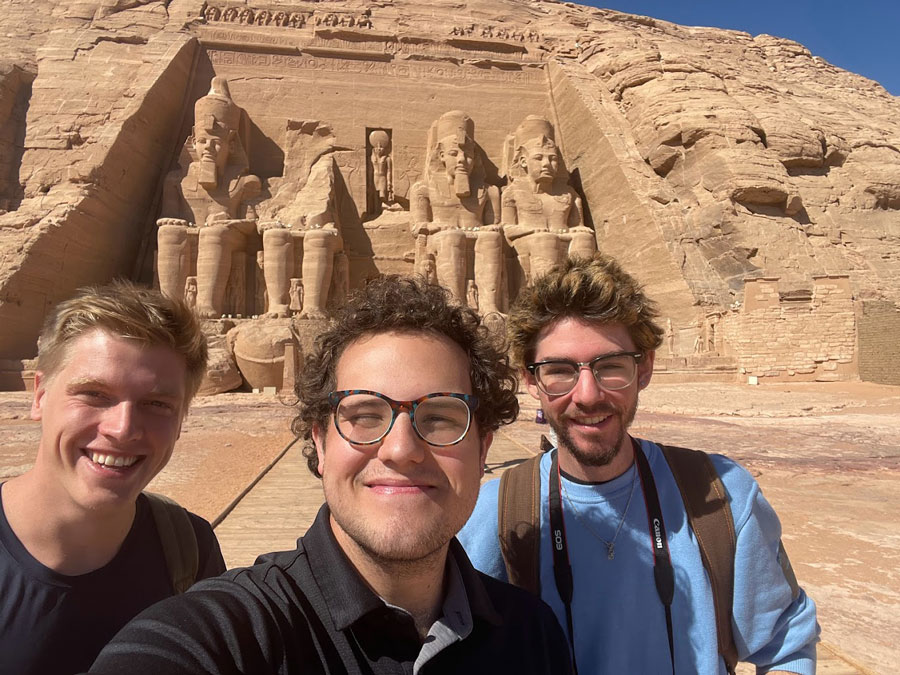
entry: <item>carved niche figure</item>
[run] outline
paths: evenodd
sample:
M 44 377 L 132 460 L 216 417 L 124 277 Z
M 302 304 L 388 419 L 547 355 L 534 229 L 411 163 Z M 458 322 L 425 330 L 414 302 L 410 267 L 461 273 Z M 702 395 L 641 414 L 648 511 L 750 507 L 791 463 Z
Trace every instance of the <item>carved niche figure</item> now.
M 194 276 L 188 276 L 185 284 L 184 299 L 187 305 L 192 308 L 196 307 L 197 291 L 197 278 Z
M 666 322 L 665 339 L 668 349 L 669 356 L 675 357 L 675 334 L 671 318 L 667 318 Z
M 393 202 L 393 164 L 390 152 L 390 138 L 386 131 L 378 129 L 369 133 L 369 141 L 371 148 L 370 160 L 371 184 L 373 193 L 371 201 L 373 207 L 372 212 L 376 215 Z
M 290 309 L 292 313 L 298 314 L 302 311 L 303 301 L 303 288 L 302 279 L 298 278 L 291 278 L 290 283 L 289 297 L 290 299 Z
M 195 103 L 194 128 L 181 153 L 180 167 L 169 173 L 164 184 L 162 217 L 158 222 L 158 273 L 161 291 L 172 296 L 182 295 L 186 278 L 196 268 L 198 313 L 205 318 L 223 315 L 226 289 L 232 268 L 233 253 L 246 249 L 247 235 L 254 231 L 255 223 L 248 216 L 248 201 L 257 197 L 261 190 L 261 179 L 250 174 L 247 153 L 249 121 L 244 110 L 235 104 L 231 97 L 227 81 L 221 77 L 214 77 L 208 94 Z
M 467 286 L 467 304 L 472 310 L 478 311 L 479 306 L 478 293 L 478 289 L 476 283 L 470 279 Z
M 568 175 L 562 168 L 562 162 L 555 140 L 553 127 L 547 120 L 538 116 L 528 116 L 507 140 L 504 154 L 511 183 L 502 191 L 502 221 L 505 235 L 515 249 L 527 282 L 547 271 L 570 255 L 590 256 L 597 248 L 594 231 L 584 225 L 581 199 L 567 183 Z
M 483 313 L 500 310 L 503 275 L 503 239 L 499 226 L 499 189 L 485 183 L 482 152 L 474 140 L 474 121 L 462 111 L 450 111 L 433 123 L 429 131 L 423 179 L 411 188 L 411 216 L 414 235 L 427 234 L 427 251 L 435 256 L 438 282 L 449 289 L 458 302 L 465 303 L 468 262 L 466 236 L 474 238 L 474 279 L 480 290 Z
M 256 295 L 254 299 L 255 308 L 253 313 L 260 314 L 265 313 L 267 304 L 267 293 L 264 274 L 264 252 L 261 250 L 256 253 L 255 278 L 255 283 Z
M 264 218 L 257 226 L 263 241 L 265 282 L 268 296 L 267 315 L 282 317 L 290 315 L 290 279 L 302 277 L 304 292 L 302 318 L 325 318 L 328 296 L 332 286 L 335 255 L 343 252 L 343 240 L 341 236 L 335 199 L 335 185 L 334 136 L 329 126 L 316 122 L 291 120 L 287 122 L 284 177 L 278 184 L 274 196 L 266 206 Z

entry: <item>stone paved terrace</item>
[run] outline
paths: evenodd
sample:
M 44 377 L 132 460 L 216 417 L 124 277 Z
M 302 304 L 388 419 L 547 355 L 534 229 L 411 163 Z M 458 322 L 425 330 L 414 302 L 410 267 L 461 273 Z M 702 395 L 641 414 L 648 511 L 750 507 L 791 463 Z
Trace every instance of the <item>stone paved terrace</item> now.
M 823 631 L 818 672 L 828 675 L 894 672 L 894 635 L 900 634 L 900 592 L 895 590 L 898 574 L 894 561 L 900 551 L 900 535 L 893 533 L 890 520 L 900 505 L 900 388 L 853 383 L 749 386 L 718 384 L 668 384 L 656 382 L 645 392 L 634 428 L 636 435 L 727 453 L 750 468 L 781 517 L 786 541 L 798 578 L 817 603 Z M 308 471 L 296 445 L 275 461 L 292 439 L 288 429 L 292 409 L 269 397 L 238 394 L 197 400 L 172 461 L 150 488 L 169 494 L 212 521 L 221 520 L 216 529 L 229 567 L 250 564 L 259 553 L 289 548 L 310 523 L 323 499 L 319 482 Z M 39 429 L 27 419 L 28 400 L 25 394 L 0 395 L 0 423 L 5 439 L 0 448 L 0 479 L 24 471 L 31 463 Z M 518 423 L 498 433 L 490 454 L 486 479 L 498 476 L 504 468 L 534 452 L 543 427 L 533 423 L 535 405 L 523 397 L 523 413 Z M 741 675 L 754 672 L 742 666 Z

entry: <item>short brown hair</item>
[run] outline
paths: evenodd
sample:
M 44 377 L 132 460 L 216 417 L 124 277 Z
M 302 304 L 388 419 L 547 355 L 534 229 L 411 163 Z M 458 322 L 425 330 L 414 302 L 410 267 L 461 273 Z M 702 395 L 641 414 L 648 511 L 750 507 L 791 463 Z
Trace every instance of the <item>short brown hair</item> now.
M 642 286 L 612 258 L 597 252 L 590 258 L 572 257 L 536 280 L 532 286 L 521 291 L 510 311 L 509 324 L 509 337 L 514 361 L 520 368 L 533 361 L 538 336 L 545 328 L 562 319 L 573 318 L 597 324 L 619 323 L 624 325 L 638 350 L 645 353 L 657 349 L 662 343 L 663 329 L 654 321 L 658 316 L 657 305 L 644 294 Z
M 170 347 L 186 359 L 186 390 L 185 409 L 198 390 L 206 369 L 207 359 L 207 341 L 201 330 L 199 320 L 190 307 L 183 300 L 171 298 L 157 291 L 119 280 L 103 286 L 90 286 L 79 289 L 74 297 L 59 304 L 45 321 L 39 341 L 37 370 L 48 380 L 65 365 L 69 343 L 92 330 L 104 330 L 113 335 L 136 340 L 147 345 Z
M 296 386 L 300 410 L 292 425 L 294 433 L 305 440 L 304 454 L 311 472 L 318 477 L 318 459 L 312 439 L 312 427 L 329 424 L 332 412 L 327 396 L 335 389 L 337 363 L 346 348 L 362 337 L 390 332 L 443 336 L 457 344 L 469 358 L 469 374 L 473 392 L 481 402 L 473 414 L 481 434 L 496 430 L 500 425 L 512 423 L 518 415 L 517 380 L 505 350 L 483 324 L 477 313 L 452 301 L 449 292 L 441 287 L 427 284 L 423 279 L 392 275 L 374 280 L 352 294 L 332 325 L 317 337 L 313 351 L 306 359 L 305 366 Z

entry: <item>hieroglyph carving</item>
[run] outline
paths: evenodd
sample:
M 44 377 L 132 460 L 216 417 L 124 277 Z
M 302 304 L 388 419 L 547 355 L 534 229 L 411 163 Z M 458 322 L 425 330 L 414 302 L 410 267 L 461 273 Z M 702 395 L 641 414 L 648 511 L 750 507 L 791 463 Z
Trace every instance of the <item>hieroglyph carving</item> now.
M 158 222 L 158 273 L 161 291 L 174 297 L 183 296 L 187 277 L 195 274 L 197 278 L 196 300 L 198 313 L 204 317 L 220 317 L 225 310 L 224 301 L 233 262 L 233 254 L 246 249 L 247 235 L 255 230 L 252 207 L 248 218 L 248 202 L 256 198 L 261 190 L 261 179 L 249 173 L 247 146 L 249 135 L 249 120 L 244 110 L 232 100 L 227 81 L 221 77 L 214 77 L 208 94 L 196 101 L 193 131 L 183 147 L 178 167 L 168 174 L 164 186 L 162 217 Z M 242 297 L 244 288 L 237 294 Z
M 468 65 L 457 66 L 452 64 L 425 62 L 388 62 L 333 58 L 316 55 L 269 54 L 240 51 L 208 49 L 207 54 L 213 66 L 235 66 L 280 72 L 286 69 L 322 72 L 353 73 L 363 75 L 418 80 L 426 82 L 436 80 L 462 82 L 494 82 L 507 86 L 520 86 L 543 85 L 546 79 L 544 71 L 538 68 L 515 70 L 489 69 Z M 238 41 L 239 34 L 228 31 L 216 31 L 212 35 L 218 39 Z M 329 41 L 329 43 L 340 43 L 340 41 Z
M 501 219 L 506 237 L 515 250 L 527 283 L 571 255 L 589 256 L 597 249 L 594 231 L 584 225 L 581 199 L 567 183 L 568 178 L 555 139 L 553 126 L 545 119 L 537 116 L 528 116 L 506 140 L 504 158 L 507 174 L 512 182 L 503 189 Z
M 414 235 L 426 235 L 425 253 L 434 256 L 438 282 L 447 288 L 459 302 L 466 303 L 469 262 L 467 238 L 474 239 L 474 258 L 471 262 L 483 312 L 498 311 L 503 303 L 503 237 L 498 224 L 500 200 L 498 187 L 485 183 L 483 152 L 474 139 L 474 121 L 462 111 L 449 111 L 434 122 L 429 130 L 423 179 L 411 188 L 411 220 Z

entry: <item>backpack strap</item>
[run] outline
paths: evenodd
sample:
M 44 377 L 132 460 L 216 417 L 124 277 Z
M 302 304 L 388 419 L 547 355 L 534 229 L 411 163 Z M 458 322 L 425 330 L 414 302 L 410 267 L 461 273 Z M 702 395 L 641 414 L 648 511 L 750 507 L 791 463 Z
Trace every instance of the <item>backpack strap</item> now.
M 539 544 L 540 540 L 540 462 L 542 455 L 537 455 L 505 471 L 501 476 L 498 499 L 498 535 L 501 552 L 507 571 L 509 583 L 523 588 L 539 596 L 540 592 Z
M 731 626 L 734 583 L 734 563 L 736 548 L 736 537 L 734 524 L 725 489 L 707 453 L 673 446 L 659 445 L 679 487 L 689 521 L 698 543 L 702 559 L 710 580 L 714 604 L 719 651 L 723 658 L 729 673 L 734 673 L 738 659 Z
M 196 580 L 199 569 L 199 554 L 197 538 L 186 509 L 167 497 L 154 493 L 144 492 L 149 501 L 174 589 L 177 594 L 185 592 Z

